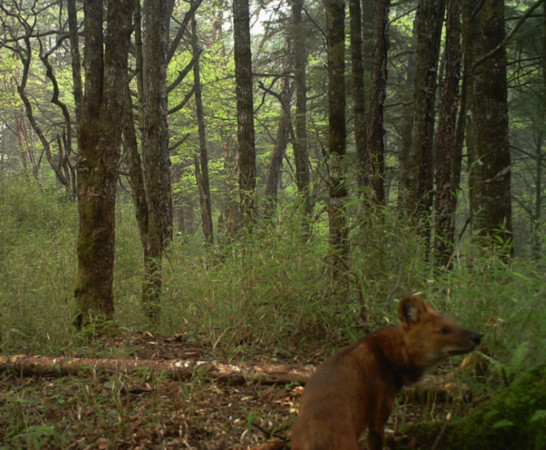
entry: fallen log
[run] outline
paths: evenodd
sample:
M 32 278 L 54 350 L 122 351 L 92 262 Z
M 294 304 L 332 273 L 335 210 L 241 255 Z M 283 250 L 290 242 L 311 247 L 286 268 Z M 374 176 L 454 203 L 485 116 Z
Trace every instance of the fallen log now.
M 250 381 L 258 381 L 264 384 L 284 384 L 297 382 L 304 385 L 314 370 L 313 366 L 303 366 L 282 364 L 242 362 L 235 364 L 203 360 L 183 360 L 115 359 L 105 358 L 101 359 L 70 357 L 55 357 L 20 355 L 0 356 L 0 372 L 7 371 L 15 371 L 27 376 L 38 375 L 53 375 L 57 376 L 76 375 L 90 371 L 95 372 L 100 371 L 113 373 L 137 371 L 144 369 L 165 373 L 169 376 L 176 379 L 190 379 L 196 372 L 206 374 L 212 378 L 237 383 L 242 383 Z

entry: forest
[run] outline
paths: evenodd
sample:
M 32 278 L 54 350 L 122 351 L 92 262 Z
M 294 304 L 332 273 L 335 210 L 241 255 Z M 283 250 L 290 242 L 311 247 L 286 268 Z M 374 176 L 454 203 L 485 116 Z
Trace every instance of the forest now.
M 289 448 L 301 392 L 314 368 L 336 351 L 378 329 L 398 324 L 398 301 L 416 293 L 440 313 L 481 334 L 481 346 L 470 355 L 449 358 L 398 397 L 385 431 L 388 448 L 546 448 L 546 308 L 545 203 L 546 131 L 546 1 L 537 0 L 0 0 L 0 448 L 135 448 L 272 449 Z

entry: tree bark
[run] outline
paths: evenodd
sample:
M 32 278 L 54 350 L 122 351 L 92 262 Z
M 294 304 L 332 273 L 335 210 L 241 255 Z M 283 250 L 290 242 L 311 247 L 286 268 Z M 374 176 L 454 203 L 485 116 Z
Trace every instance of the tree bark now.
M 286 54 L 283 70 L 284 75 L 281 80 L 281 92 L 277 96 L 280 103 L 280 111 L 275 144 L 266 178 L 265 189 L 266 200 L 265 200 L 267 215 L 271 215 L 278 202 L 278 189 L 283 159 L 285 155 L 289 140 L 289 132 L 291 128 L 290 108 L 291 92 L 289 72 L 289 66 Z M 284 49 L 288 52 L 288 42 Z
M 233 143 L 228 140 L 224 145 L 223 154 L 224 168 L 226 183 L 225 187 L 226 191 L 225 224 L 225 228 L 229 242 L 233 241 L 239 229 L 241 221 L 241 216 L 240 203 L 237 199 L 237 191 L 236 180 L 238 171 L 237 168 L 237 152 Z
M 416 60 L 415 50 L 417 37 L 417 33 L 416 20 L 413 21 L 412 34 L 408 49 L 406 77 L 403 84 L 404 86 L 402 93 L 406 94 L 401 99 L 409 105 L 404 110 L 400 128 L 401 146 L 399 157 L 399 169 L 398 192 L 397 206 L 399 211 L 403 211 L 405 206 L 404 203 L 405 181 L 407 176 L 406 172 L 411 145 L 412 137 L 413 107 L 413 92 L 415 84 Z
M 388 43 L 387 32 L 389 0 L 377 0 L 375 4 L 374 17 L 374 29 L 372 67 L 369 108 L 367 126 L 367 157 L 365 175 L 367 179 L 366 184 L 372 188 L 372 199 L 379 204 L 385 204 L 384 175 L 384 113 L 383 109 L 386 96 L 387 70 L 387 57 Z
M 108 4 L 106 39 L 103 38 L 103 2 L 96 0 L 86 0 L 84 4 L 86 39 L 85 51 L 86 71 L 85 91 L 79 137 L 80 153 L 77 166 L 78 174 L 78 205 L 80 226 L 77 245 L 78 267 L 75 284 L 76 314 L 75 325 L 80 328 L 101 318 L 112 320 L 114 311 L 113 290 L 113 277 L 115 238 L 115 205 L 121 131 L 118 124 L 124 113 L 123 86 L 127 70 L 127 62 L 131 30 L 131 14 L 136 0 L 113 0 Z
M 70 40 L 71 63 L 73 86 L 73 94 L 75 106 L 76 118 L 77 127 L 81 120 L 83 90 L 82 88 L 81 65 L 81 61 L 79 47 L 78 20 L 77 15 L 76 0 L 68 0 L 67 5 L 68 21 Z
M 538 262 L 542 254 L 542 239 L 540 235 L 540 231 L 542 223 L 541 217 L 542 213 L 542 204 L 544 200 L 543 189 L 543 169 L 545 160 L 545 156 L 542 149 L 545 143 L 546 115 L 546 2 L 543 2 L 542 39 L 542 79 L 543 83 L 542 98 L 542 111 L 539 115 L 538 120 L 538 128 L 535 133 L 535 160 L 536 165 L 535 172 L 535 203 L 534 214 L 532 219 L 531 242 L 531 256 L 533 260 Z
M 238 138 L 238 147 L 239 185 L 243 223 L 248 226 L 255 221 L 256 164 L 254 118 L 253 105 L 252 64 L 249 18 L 249 5 L 248 0 L 233 0 L 234 39 L 234 52 L 236 83 Z
M 435 265 L 447 267 L 453 251 L 455 226 L 456 196 L 456 190 L 458 186 L 458 177 L 455 176 L 456 144 L 457 115 L 461 57 L 460 39 L 461 35 L 460 12 L 460 0 L 448 0 L 447 12 L 445 50 L 446 68 L 446 74 L 442 94 L 435 148 L 436 148 L 435 183 L 436 191 L 434 203 L 435 230 L 433 244 Z
M 75 376 L 80 374 L 87 369 L 94 372 L 98 370 L 112 373 L 128 372 L 145 368 L 165 373 L 176 379 L 189 379 L 194 375 L 196 370 L 205 371 L 213 378 L 219 380 L 225 380 L 235 383 L 242 383 L 254 380 L 266 384 L 278 383 L 282 384 L 293 383 L 305 383 L 315 369 L 311 366 L 302 366 L 287 364 L 277 364 L 242 362 L 237 364 L 195 359 L 175 360 L 104 359 L 56 357 L 16 355 L 17 356 L 0 356 L 0 372 L 10 370 L 24 375 Z
M 464 22 L 463 33 L 465 57 L 472 66 L 469 78 L 469 107 L 470 112 L 467 116 L 467 145 L 469 160 L 470 211 L 472 228 L 478 237 L 484 238 L 484 245 L 506 245 L 505 249 L 509 255 L 512 251 L 511 238 L 512 227 L 511 194 L 511 158 L 508 137 L 508 123 L 506 61 L 506 51 L 504 47 L 489 55 L 504 39 L 504 1 L 486 0 L 478 6 L 472 0 L 462 0 Z M 482 58 L 489 53 L 488 58 Z
M 345 4 L 343 0 L 329 0 L 327 4 L 328 30 L 328 64 L 329 86 L 328 98 L 329 116 L 329 150 L 328 159 L 329 181 L 329 203 L 328 207 L 329 219 L 329 232 L 332 255 L 332 274 L 334 280 L 341 280 L 341 274 L 346 270 L 346 260 L 348 253 L 348 232 L 346 220 L 345 200 L 347 196 L 346 177 L 346 164 L 345 160 L 346 148 L 345 94 L 344 57 L 345 35 L 344 30 Z
M 404 211 L 410 222 L 415 225 L 424 237 L 429 236 L 430 228 L 427 222 L 431 211 L 433 196 L 433 141 L 437 74 L 442 27 L 445 8 L 445 0 L 420 0 L 416 17 L 417 36 L 416 53 L 416 66 L 414 96 L 414 109 L 412 127 L 412 139 L 405 170 L 404 203 Z
M 198 164 L 200 167 L 200 178 L 199 189 L 201 201 L 201 210 L 203 234 L 207 243 L 212 244 L 214 240 L 210 186 L 208 164 L 208 158 L 206 137 L 204 111 L 202 97 L 202 88 L 200 78 L 200 70 L 199 57 L 200 51 L 198 43 L 197 26 L 194 15 L 191 20 L 192 26 L 192 46 L 195 62 L 193 66 L 195 107 L 198 125 L 199 141 L 199 146 L 200 150 Z
M 350 24 L 350 38 L 353 86 L 353 104 L 354 130 L 355 150 L 357 155 L 358 167 L 357 182 L 359 188 L 362 192 L 365 186 L 366 154 L 366 126 L 365 103 L 364 78 L 362 26 L 362 18 L 360 0 L 349 0 Z
M 307 56 L 306 39 L 306 30 L 303 24 L 302 19 L 303 0 L 291 0 L 292 12 L 292 41 L 294 60 L 294 80 L 296 93 L 295 108 L 295 138 L 293 144 L 294 156 L 296 171 L 296 182 L 299 193 L 301 197 L 306 215 L 310 215 L 313 208 L 310 192 L 310 173 L 307 140 L 307 98 L 306 75 Z
M 147 315 L 152 324 L 157 323 L 159 319 L 162 282 L 162 258 L 164 250 L 172 238 L 172 202 L 169 145 L 167 114 L 168 113 L 166 80 L 168 35 L 170 12 L 167 0 L 145 0 L 142 8 L 143 30 L 142 53 L 142 128 L 141 133 L 144 176 L 148 209 L 147 233 L 144 248 L 145 279 L 143 285 L 142 302 Z

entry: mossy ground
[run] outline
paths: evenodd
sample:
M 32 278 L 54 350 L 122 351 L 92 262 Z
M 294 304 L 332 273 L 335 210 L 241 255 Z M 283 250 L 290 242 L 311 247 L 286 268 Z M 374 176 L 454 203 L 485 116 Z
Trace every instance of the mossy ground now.
M 400 450 L 413 448 L 424 449 L 432 448 L 449 450 L 498 449 L 509 450 L 534 449 L 538 450 L 546 448 L 546 365 L 543 364 L 519 375 L 505 390 L 493 395 L 491 399 L 482 403 L 463 417 L 448 423 L 428 422 L 411 425 L 403 432 L 404 437 L 391 445 L 392 449 Z

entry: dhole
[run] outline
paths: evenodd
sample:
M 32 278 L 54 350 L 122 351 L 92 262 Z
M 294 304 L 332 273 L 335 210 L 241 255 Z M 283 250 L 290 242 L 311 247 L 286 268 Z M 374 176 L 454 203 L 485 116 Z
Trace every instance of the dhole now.
M 313 450 L 326 449 L 345 450 L 358 449 L 358 438 L 364 430 L 368 428 L 368 449 L 381 450 L 383 445 L 384 427 L 393 407 L 395 397 L 402 387 L 417 381 L 425 371 L 447 357 L 472 351 L 480 342 L 480 334 L 475 331 L 462 328 L 453 321 L 439 315 L 422 300 L 415 296 L 403 298 L 399 306 L 399 325 L 381 329 L 344 348 L 323 363 L 309 379 L 301 399 L 299 414 L 292 433 L 292 450 Z

